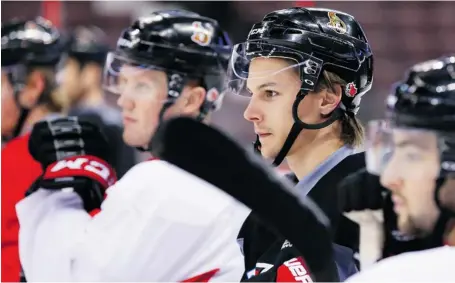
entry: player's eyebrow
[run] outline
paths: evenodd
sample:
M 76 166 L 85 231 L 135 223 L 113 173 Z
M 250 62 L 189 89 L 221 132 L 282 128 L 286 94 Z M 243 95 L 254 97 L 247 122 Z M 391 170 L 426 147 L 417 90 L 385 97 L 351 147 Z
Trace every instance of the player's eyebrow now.
M 428 150 L 428 145 L 424 142 L 420 140 L 401 140 L 396 143 L 395 146 L 400 148 L 407 147 L 417 147 L 423 150 Z
M 260 90 L 264 88 L 272 86 L 276 86 L 277 84 L 274 82 L 269 82 L 267 83 L 262 84 L 256 89 Z
M 264 83 L 257 87 L 256 89 L 259 90 L 272 86 L 276 86 L 278 84 L 275 82 L 266 82 L 268 83 Z M 246 88 L 250 93 L 252 92 L 250 88 L 246 87 Z

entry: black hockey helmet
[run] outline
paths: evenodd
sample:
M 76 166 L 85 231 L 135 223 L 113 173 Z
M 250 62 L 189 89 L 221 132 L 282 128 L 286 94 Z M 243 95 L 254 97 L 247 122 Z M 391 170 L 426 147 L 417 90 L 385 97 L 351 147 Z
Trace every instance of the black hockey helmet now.
M 68 55 L 76 59 L 82 66 L 86 63 L 93 62 L 103 66 L 105 62 L 106 56 L 109 51 L 109 47 L 107 43 L 107 37 L 105 33 L 99 28 L 95 26 L 77 26 L 70 34 L 68 41 Z
M 408 70 L 404 79 L 394 85 L 392 92 L 387 99 L 387 119 L 371 121 L 368 125 L 367 130 L 366 148 L 367 168 L 370 173 L 381 175 L 386 169 L 386 165 L 395 160 L 393 156 L 398 151 L 396 143 L 408 144 L 407 143 L 420 145 L 421 151 L 436 153 L 430 156 L 438 156 L 433 166 L 425 167 L 425 172 L 430 172 L 436 179 L 435 201 L 442 212 L 437 229 L 442 229 L 446 220 L 451 217 L 455 217 L 455 187 L 442 186 L 447 177 L 455 173 L 455 55 L 451 55 L 432 60 L 426 61 L 415 65 Z M 407 174 L 419 176 L 419 172 L 414 172 L 411 166 L 400 163 L 400 168 L 405 168 Z M 409 156 L 409 164 L 420 163 Z M 432 147 L 435 151 L 430 151 Z
M 455 132 L 455 54 L 453 55 L 439 58 L 414 65 L 407 73 L 407 75 L 403 81 L 395 85 L 392 94 L 388 96 L 387 105 L 388 115 L 396 126 L 400 126 L 427 129 L 442 132 Z
M 360 25 L 351 15 L 334 10 L 319 8 L 301 8 L 295 7 L 272 12 L 266 15 L 261 22 L 254 25 L 248 35 L 246 42 L 235 45 L 228 69 L 228 90 L 237 94 L 247 94 L 244 89 L 247 80 L 272 74 L 265 72 L 249 73 L 249 65 L 252 59 L 259 57 L 275 57 L 289 59 L 296 64 L 289 67 L 298 70 L 302 84 L 300 92 L 296 94 L 296 98 L 293 108 L 294 124 L 285 143 L 275 159 L 274 165 L 280 164 L 290 149 L 294 141 L 302 129 L 319 129 L 329 125 L 346 113 L 352 116 L 356 114 L 360 106 L 361 97 L 371 88 L 373 77 L 373 55 L 365 34 Z M 297 114 L 297 109 L 300 102 L 309 92 L 314 90 L 318 82 L 323 78 L 322 71 L 333 72 L 347 83 L 342 89 L 343 93 L 339 107 L 334 111 L 326 122 L 315 124 L 307 124 L 300 120 Z M 259 151 L 260 145 L 258 138 L 254 146 Z
M 160 113 L 160 119 L 164 112 L 179 96 L 187 81 L 195 79 L 201 83 L 207 90 L 206 98 L 201 108 L 201 114 L 197 119 L 203 119 L 209 112 L 219 108 L 222 98 L 220 89 L 224 86 L 225 72 L 232 47 L 226 32 L 221 29 L 217 21 L 192 12 L 181 10 L 166 10 L 152 13 L 148 16 L 142 17 L 137 20 L 128 28 L 124 30 L 118 40 L 115 52 L 108 54 L 105 70 L 104 85 L 110 92 L 119 92 L 116 88 L 119 70 L 122 65 L 126 64 L 141 68 L 147 68 L 161 70 L 167 73 L 168 85 L 168 98 Z
M 27 72 L 31 67 L 51 67 L 57 69 L 60 65 L 65 46 L 58 30 L 53 26 L 51 22 L 41 17 L 32 20 L 23 20 L 15 19 L 2 24 L 1 33 L 2 59 L 2 73 L 7 74 L 9 80 L 13 87 L 16 100 L 21 111 L 20 117 L 15 129 L 13 136 L 18 136 L 29 110 L 19 104 L 18 95 L 26 84 Z M 49 98 L 50 93 L 55 85 L 46 85 L 44 90 L 39 99 L 39 103 Z

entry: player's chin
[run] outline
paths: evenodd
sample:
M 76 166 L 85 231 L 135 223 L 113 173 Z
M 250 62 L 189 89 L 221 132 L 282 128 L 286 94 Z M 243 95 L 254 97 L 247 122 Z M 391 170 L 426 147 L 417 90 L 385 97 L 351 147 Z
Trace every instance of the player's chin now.
M 278 151 L 273 148 L 269 147 L 266 145 L 262 145 L 261 148 L 261 154 L 263 158 L 268 160 L 272 160 L 277 156 L 278 152 Z
M 424 227 L 427 225 L 424 225 L 421 218 L 417 216 L 413 216 L 409 214 L 404 215 L 402 215 L 404 214 L 398 215 L 398 227 L 401 233 L 402 233 L 406 235 L 411 236 L 423 237 L 428 234 L 432 230 L 428 228 L 430 227 Z
M 147 141 L 141 136 L 139 131 L 135 131 L 135 130 L 129 127 L 125 127 L 124 131 L 123 132 L 123 140 L 128 146 L 135 147 L 141 147 L 149 143 Z
M 399 213 L 397 221 L 397 225 L 399 229 L 400 232 L 406 235 L 413 235 L 415 231 L 415 226 L 414 228 L 413 222 L 409 216 L 410 215 L 406 215 L 400 214 Z

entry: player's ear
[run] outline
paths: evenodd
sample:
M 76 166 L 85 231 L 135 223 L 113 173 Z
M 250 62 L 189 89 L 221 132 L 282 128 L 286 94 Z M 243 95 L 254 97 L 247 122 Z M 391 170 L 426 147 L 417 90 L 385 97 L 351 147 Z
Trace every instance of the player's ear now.
M 41 94 L 44 90 L 46 82 L 44 74 L 37 70 L 33 70 L 29 75 L 27 79 L 27 83 L 25 87 L 21 93 L 19 97 L 19 101 L 22 106 L 28 108 L 34 107 L 38 101 Z
M 184 104 L 182 107 L 182 114 L 187 114 L 185 115 L 193 116 L 199 113 L 199 111 L 205 99 L 206 94 L 206 90 L 202 87 L 200 86 L 196 86 L 194 87 L 189 87 L 183 92 L 184 100 Z
M 321 97 L 320 104 L 320 111 L 322 115 L 329 115 L 339 104 L 341 100 L 342 94 L 342 89 L 340 85 L 338 84 L 333 84 L 333 88 L 326 88 L 319 93 Z

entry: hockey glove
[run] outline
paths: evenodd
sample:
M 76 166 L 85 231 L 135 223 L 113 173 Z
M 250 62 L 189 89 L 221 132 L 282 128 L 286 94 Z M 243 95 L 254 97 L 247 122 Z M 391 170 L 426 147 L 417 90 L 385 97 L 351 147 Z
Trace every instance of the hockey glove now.
M 108 144 L 106 139 L 98 127 L 88 122 L 78 120 L 76 117 L 67 117 L 50 120 L 47 120 L 36 123 L 31 133 L 28 146 L 30 155 L 42 165 L 44 173 L 34 184 L 27 194 L 33 193 L 37 189 L 42 188 L 52 190 L 59 190 L 63 189 L 72 190 L 79 194 L 83 201 L 84 207 L 88 212 L 100 207 L 104 197 L 104 191 L 115 182 L 117 178 L 114 170 L 106 161 L 108 153 Z
M 345 212 L 367 210 L 373 210 L 382 209 L 384 201 L 383 193 L 387 194 L 387 191 L 381 186 L 378 176 L 370 174 L 364 167 L 343 179 L 338 186 L 339 196 L 339 206 Z

